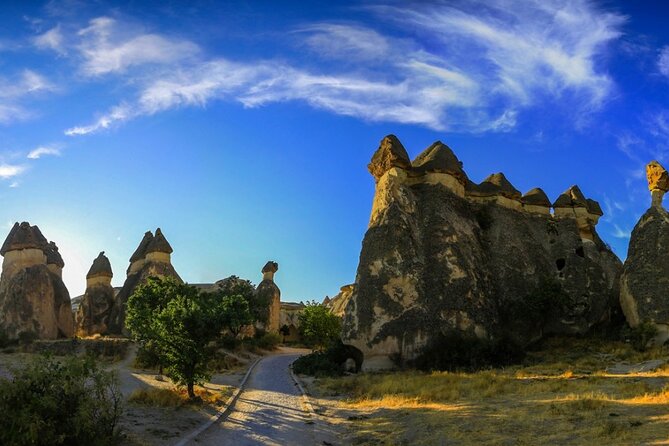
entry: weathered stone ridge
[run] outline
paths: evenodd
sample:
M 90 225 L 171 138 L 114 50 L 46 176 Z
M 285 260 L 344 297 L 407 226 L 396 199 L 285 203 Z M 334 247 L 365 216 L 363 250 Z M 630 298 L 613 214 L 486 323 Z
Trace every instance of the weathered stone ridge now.
M 344 316 L 344 340 L 362 350 L 367 357 L 387 362 L 390 355 L 410 360 L 429 339 L 441 331 L 456 330 L 486 339 L 508 334 L 524 344 L 550 333 L 583 334 L 596 324 L 606 323 L 617 305 L 618 285 L 621 263 L 597 235 L 595 226 L 602 211 L 595 201 L 586 199 L 575 185 L 557 199 L 552 214 L 550 201 L 542 190 L 534 189 L 523 196 L 502 173 L 493 174 L 477 185 L 467 178 L 461 163 L 448 146 L 438 142 L 432 145 L 409 166 L 404 161 L 386 162 L 390 159 L 403 160 L 409 158 L 399 155 L 401 144 L 393 135 L 382 140 L 369 168 L 377 183 L 369 227 L 364 239 L 356 279 Z M 519 314 L 545 288 L 557 290 L 549 317 L 538 321 Z
M 74 325 L 69 293 L 61 278 L 64 263 L 55 242 L 48 242 L 37 226 L 32 226 L 27 222 L 14 224 L 0 251 L 4 257 L 0 285 L 0 328 L 12 339 L 16 339 L 23 333 L 31 333 L 41 339 L 53 339 L 73 336 Z
M 662 343 L 669 339 L 669 261 L 669 214 L 662 204 L 662 196 L 669 186 L 667 171 L 656 161 L 652 161 L 646 168 L 648 184 L 651 195 L 651 206 L 642 216 L 631 233 L 628 254 L 621 279 L 620 304 L 630 327 L 636 327 L 643 323 L 652 323 L 658 330 L 657 342 Z

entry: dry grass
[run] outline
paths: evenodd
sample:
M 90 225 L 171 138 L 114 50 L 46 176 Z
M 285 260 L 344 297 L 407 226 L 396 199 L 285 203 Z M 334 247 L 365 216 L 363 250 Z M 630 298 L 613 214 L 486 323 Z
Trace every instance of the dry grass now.
M 128 399 L 129 402 L 148 406 L 161 407 L 170 407 L 175 408 L 195 403 L 188 398 L 186 389 L 173 387 L 171 388 L 161 388 L 149 387 L 151 388 L 138 389 L 132 392 Z M 213 392 L 205 388 L 200 387 L 196 387 L 195 392 L 197 399 L 197 404 L 204 404 L 214 406 L 219 406 L 223 404 L 232 393 L 232 388 L 227 388 L 221 392 Z
M 627 375 L 612 375 L 606 372 L 607 367 L 619 362 L 639 362 L 667 356 L 660 350 L 642 353 L 635 352 L 626 344 L 576 340 L 554 340 L 544 350 L 532 353 L 526 365 L 471 373 L 433 373 L 405 372 L 374 374 L 316 380 L 317 392 L 325 398 L 337 395 L 344 397 L 341 409 L 363 413 L 369 417 L 354 421 L 350 430 L 352 444 L 534 445 L 538 444 L 609 445 L 666 444 L 669 424 L 669 368 L 665 367 L 649 373 L 635 373 Z

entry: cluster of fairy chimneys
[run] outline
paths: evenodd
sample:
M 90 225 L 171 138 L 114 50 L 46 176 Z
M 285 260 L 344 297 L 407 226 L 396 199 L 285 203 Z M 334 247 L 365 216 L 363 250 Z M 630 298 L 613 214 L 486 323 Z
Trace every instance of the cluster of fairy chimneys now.
M 393 135 L 388 135 L 382 140 L 379 148 L 375 153 L 368 167 L 378 183 L 389 170 L 399 169 L 404 172 L 406 182 L 411 185 L 420 183 L 441 184 L 447 187 L 457 195 L 478 202 L 493 202 L 509 208 L 538 214 L 551 215 L 551 207 L 554 216 L 575 218 L 595 225 L 603 213 L 599 204 L 594 200 L 586 198 L 577 186 L 572 186 L 551 203 L 544 191 L 539 188 L 532 189 L 523 195 L 508 180 L 502 173 L 492 174 L 479 184 L 472 182 L 464 172 L 462 163 L 448 146 L 439 141 L 435 142 L 419 155 L 412 162 L 400 141 Z
M 56 245 L 53 241 L 48 242 L 37 226 L 32 226 L 27 222 L 17 223 L 16 222 L 12 228 L 0 250 L 0 254 L 4 257 L 2 274 L 6 277 L 11 275 L 21 269 L 27 267 L 40 264 L 46 265 L 49 270 L 60 277 L 62 277 L 62 271 L 64 266 L 64 262 L 60 254 Z

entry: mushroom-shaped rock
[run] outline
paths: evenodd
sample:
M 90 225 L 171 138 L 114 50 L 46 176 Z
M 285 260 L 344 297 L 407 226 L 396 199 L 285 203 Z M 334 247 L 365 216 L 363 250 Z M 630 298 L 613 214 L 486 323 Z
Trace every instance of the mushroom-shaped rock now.
M 371 161 L 368 165 L 369 172 L 374 176 L 377 181 L 389 170 L 394 167 L 398 167 L 402 169 L 411 170 L 411 162 L 405 149 L 395 135 L 388 135 L 381 140 L 379 147 L 373 156 Z
M 550 207 L 551 205 L 550 201 L 548 197 L 544 191 L 540 188 L 534 188 L 529 191 L 523 195 L 521 200 L 524 204 L 528 205 L 537 206 Z
M 587 207 L 587 201 L 580 189 L 577 185 L 574 185 L 560 195 L 553 204 L 553 208 L 582 207 Z
M 262 269 L 263 279 L 256 289 L 255 298 L 258 304 L 267 305 L 267 322 L 265 326 L 267 331 L 278 333 L 280 320 L 280 290 L 274 282 L 273 277 L 278 270 L 278 263 L 269 260 Z
M 415 172 L 422 173 L 432 172 L 439 173 L 447 173 L 452 175 L 464 184 L 467 179 L 466 175 L 462 168 L 462 164 L 453 152 L 451 148 L 444 144 L 440 141 L 436 141 L 414 159 L 412 165 Z
M 112 278 L 113 274 L 110 262 L 108 258 L 105 255 L 103 250 L 94 261 L 86 276 L 87 279 L 91 279 L 97 277 L 105 277 Z
M 46 258 L 47 265 L 54 265 L 60 268 L 64 268 L 64 262 L 62 257 L 59 252 L 59 250 L 55 242 L 51 241 L 43 248 Z
M 28 249 L 43 249 L 48 244 L 46 239 L 37 226 L 32 226 L 27 222 L 22 222 L 21 224 L 15 223 L 12 229 L 8 235 L 0 250 L 0 255 L 4 255 L 9 251 Z
M 263 280 L 273 280 L 274 273 L 275 274 L 278 270 L 278 263 L 277 263 L 273 261 L 268 261 L 262 269 L 261 271 L 263 274 Z
M 661 207 L 664 194 L 669 190 L 669 175 L 662 165 L 656 161 L 651 161 L 646 167 L 646 173 L 649 189 L 651 192 L 652 202 L 652 206 Z
M 501 195 L 511 199 L 517 200 L 521 198 L 521 194 L 506 178 L 502 172 L 489 175 L 482 183 L 477 186 L 480 194 L 488 196 L 497 195 Z
M 170 254 L 174 251 L 171 246 L 164 236 L 160 228 L 157 228 L 155 234 L 155 235 L 147 247 L 146 254 L 158 252 L 163 253 Z
M 154 237 L 151 231 L 147 231 L 144 236 L 134 253 L 132 255 L 129 261 L 132 263 L 133 262 L 144 259 L 146 254 L 147 248 L 152 241 Z

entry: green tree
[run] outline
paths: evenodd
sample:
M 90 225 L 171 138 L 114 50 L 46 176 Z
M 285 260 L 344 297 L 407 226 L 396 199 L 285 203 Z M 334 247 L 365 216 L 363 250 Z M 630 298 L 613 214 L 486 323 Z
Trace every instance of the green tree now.
M 24 367 L 13 371 L 12 379 L 0 379 L 0 445 L 28 446 L 54 445 L 81 446 L 94 445 L 108 446 L 120 443 L 118 423 L 122 410 L 122 397 L 114 374 L 100 369 L 92 358 L 72 358 L 62 361 L 46 356 L 40 356 Z
M 177 384 L 186 386 L 190 398 L 195 398 L 194 385 L 202 382 L 210 377 L 206 364 L 213 354 L 213 350 L 208 345 L 219 336 L 222 326 L 220 303 L 216 296 L 210 293 L 200 293 L 195 287 L 177 282 L 172 279 L 163 279 L 157 278 L 148 286 L 138 288 L 128 301 L 128 315 L 126 324 L 134 339 L 150 343 L 151 347 L 158 355 L 162 364 L 166 367 L 166 374 Z
M 300 325 L 299 329 L 303 342 L 314 350 L 323 350 L 341 337 L 341 319 L 335 315 L 325 306 L 319 303 L 313 301 L 307 303 L 305 308 L 299 316 Z
M 223 327 L 227 328 L 234 337 L 237 337 L 243 327 L 249 325 L 253 322 L 253 317 L 250 311 L 248 302 L 242 295 L 225 295 L 221 292 L 219 292 L 218 297 L 220 300 L 220 311 L 221 323 Z
M 259 299 L 255 292 L 255 288 L 251 281 L 233 275 L 217 282 L 217 285 L 221 293 L 228 296 L 237 295 L 242 296 L 248 303 L 252 318 L 252 322 L 256 321 L 265 324 L 267 323 L 269 316 L 269 302 Z

